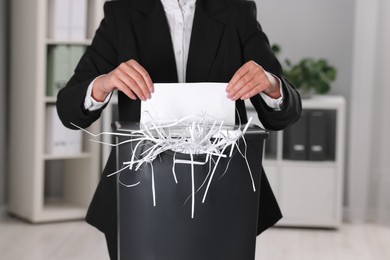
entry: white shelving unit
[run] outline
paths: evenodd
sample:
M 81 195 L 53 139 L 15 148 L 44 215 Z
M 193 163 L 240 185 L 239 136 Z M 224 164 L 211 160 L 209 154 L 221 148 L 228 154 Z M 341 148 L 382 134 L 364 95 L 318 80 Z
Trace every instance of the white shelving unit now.
M 293 160 L 285 159 L 283 151 L 283 131 L 275 132 L 269 138 L 274 138 L 273 143 L 275 147 L 274 152 L 270 154 L 265 153 L 264 168 L 273 190 L 281 208 L 283 215 L 283 219 L 276 225 L 281 226 L 336 228 L 341 224 L 344 165 L 345 127 L 345 101 L 343 97 L 322 95 L 302 100 L 303 110 L 308 110 L 333 111 L 334 115 L 334 122 L 326 127 L 333 127 L 334 135 L 334 154 L 334 158 L 321 161 L 297 160 Z M 255 118 L 253 109 L 252 111 L 248 105 L 249 112 Z
M 337 228 L 341 223 L 344 170 L 345 124 L 345 99 L 340 96 L 319 95 L 311 98 L 302 100 L 303 110 L 327 111 L 332 114 L 328 130 L 333 132 L 333 143 L 330 149 L 334 150 L 331 157 L 321 161 L 297 160 L 285 159 L 283 148 L 283 140 L 284 132 L 280 131 L 271 133 L 266 145 L 274 146 L 270 152 L 265 151 L 264 166 L 269 181 L 281 208 L 283 215 L 282 220 L 278 222 L 277 226 L 306 227 L 331 228 Z M 117 99 L 115 94 L 103 114 L 102 122 L 104 131 L 111 131 L 111 122 L 115 120 Z M 253 123 L 259 124 L 258 117 L 251 104 L 247 104 L 248 115 L 253 117 Z M 109 154 L 109 150 L 106 146 L 103 150 L 103 158 L 107 158 Z M 111 142 L 110 137 L 105 137 L 104 142 Z
M 98 182 L 100 174 L 100 146 L 89 142 L 87 136 L 83 136 L 82 147 L 82 152 L 68 155 L 53 155 L 45 153 L 46 127 L 46 107 L 55 104 L 57 98 L 46 96 L 47 56 L 49 46 L 62 45 L 75 45 L 88 46 L 103 16 L 103 8 L 104 0 L 88 0 L 87 29 L 87 35 L 85 39 L 74 41 L 55 40 L 48 37 L 49 11 L 49 0 L 11 0 L 11 7 L 11 123 L 9 191 L 9 201 L 8 212 L 33 223 L 77 219 L 81 219 L 85 217 L 86 210 Z M 61 191 L 55 196 L 46 196 L 55 185 Z M 94 123 L 90 130 L 96 132 L 100 131 L 100 123 Z

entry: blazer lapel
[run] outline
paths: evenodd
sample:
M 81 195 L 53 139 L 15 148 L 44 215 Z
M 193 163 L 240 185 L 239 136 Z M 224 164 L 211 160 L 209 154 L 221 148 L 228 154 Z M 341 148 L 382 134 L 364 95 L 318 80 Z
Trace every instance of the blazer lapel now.
M 158 0 L 138 0 L 133 3 L 134 8 L 139 11 L 138 15 L 132 18 L 134 25 L 135 33 L 140 46 L 139 51 L 139 56 L 143 66 L 146 68 L 154 82 L 177 82 L 178 80 L 175 60 L 174 55 L 173 46 L 170 34 L 169 28 L 161 2 Z
M 214 15 L 226 6 L 219 0 L 206 1 L 198 0 L 196 7 L 190 43 L 189 53 L 187 62 L 186 79 L 187 82 L 204 81 L 209 81 L 209 74 L 211 69 L 219 47 L 224 29 L 224 24 L 214 19 Z

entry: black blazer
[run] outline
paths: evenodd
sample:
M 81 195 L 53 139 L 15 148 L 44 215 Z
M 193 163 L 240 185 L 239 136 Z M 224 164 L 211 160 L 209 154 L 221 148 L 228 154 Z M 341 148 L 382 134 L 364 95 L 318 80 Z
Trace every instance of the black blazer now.
M 168 25 L 161 2 L 157 0 L 123 0 L 106 2 L 104 8 L 105 16 L 98 29 L 91 45 L 87 49 L 76 68 L 75 73 L 65 88 L 59 92 L 57 102 L 58 113 L 64 125 L 74 129 L 70 122 L 82 127 L 87 127 L 100 117 L 103 108 L 92 112 L 87 111 L 82 107 L 88 86 L 96 76 L 112 71 L 121 63 L 131 59 L 137 60 L 149 73 L 154 82 L 178 82 L 173 48 Z M 230 0 L 197 0 L 187 66 L 186 82 L 229 82 L 234 73 L 247 61 L 254 60 L 266 70 L 281 78 L 283 91 L 285 96 L 281 112 L 270 109 L 259 95 L 252 97 L 251 101 L 266 129 L 273 130 L 283 129 L 297 120 L 301 112 L 301 104 L 299 94 L 282 76 L 281 66 L 272 52 L 267 38 L 256 19 L 256 9 L 254 1 Z M 115 178 L 102 177 L 87 214 L 87 221 L 105 233 L 116 231 Z M 262 174 L 259 214 L 258 233 L 275 224 L 281 217 L 281 213 L 264 172 Z M 122 93 L 118 93 L 119 120 L 128 121 L 138 121 L 140 117 L 140 100 L 133 101 Z M 247 121 L 246 111 L 244 101 L 238 100 L 236 105 L 242 124 Z M 102 176 L 115 171 L 115 160 L 112 153 Z

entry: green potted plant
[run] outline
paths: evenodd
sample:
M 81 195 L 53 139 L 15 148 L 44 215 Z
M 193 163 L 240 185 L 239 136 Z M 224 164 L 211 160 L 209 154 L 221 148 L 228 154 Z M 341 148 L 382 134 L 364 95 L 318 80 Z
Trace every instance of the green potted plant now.
M 289 59 L 285 59 L 285 65 L 283 71 L 285 76 L 297 89 L 301 94 L 302 97 L 305 98 L 311 97 L 312 94 L 323 94 L 327 93 L 330 89 L 330 85 L 336 78 L 337 72 L 334 66 L 328 64 L 327 60 L 323 59 L 304 58 L 297 63 L 296 64 L 292 64 Z M 275 44 L 272 48 L 277 55 L 280 51 L 280 47 Z

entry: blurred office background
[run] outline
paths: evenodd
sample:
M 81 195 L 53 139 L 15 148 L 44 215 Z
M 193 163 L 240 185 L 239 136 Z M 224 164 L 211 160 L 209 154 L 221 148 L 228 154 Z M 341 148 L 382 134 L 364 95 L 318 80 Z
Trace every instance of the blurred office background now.
M 286 56 L 295 62 L 304 57 L 326 58 L 330 63 L 335 65 L 338 71 L 337 81 L 332 85 L 331 94 L 343 95 L 347 103 L 345 171 L 344 200 L 344 218 L 349 221 L 362 221 L 371 220 L 390 223 L 390 208 L 387 200 L 390 196 L 388 187 L 390 183 L 390 167 L 388 158 L 390 143 L 388 135 L 390 120 L 387 115 L 390 111 L 386 98 L 390 93 L 386 77 L 390 65 L 389 60 L 390 56 L 390 20 L 388 14 L 390 10 L 389 1 L 381 0 L 368 1 L 364 0 L 329 1 L 313 0 L 302 0 L 290 1 L 279 0 L 275 1 L 257 1 L 259 18 L 272 43 L 277 43 L 282 47 L 281 62 Z
M 6 172 L 7 166 L 6 153 L 7 145 L 6 141 L 7 125 L 7 98 L 8 90 L 7 86 L 8 80 L 7 82 L 9 72 L 7 64 L 8 58 L 7 51 L 8 27 L 8 11 L 7 13 L 8 3 L 4 0 L 0 0 L 0 20 L 1 18 L 0 25 L 0 126 L 1 124 L 0 133 L 0 162 L 1 160 L 0 169 L 0 205 L 4 205 L 5 201 L 6 187 Z
M 345 151 L 342 219 L 347 226 L 334 231 L 324 230 L 305 230 L 301 231 L 280 229 L 271 230 L 267 238 L 268 230 L 264 235 L 264 246 L 277 250 L 272 241 L 281 239 L 278 234 L 284 234 L 287 239 L 283 248 L 289 252 L 288 245 L 305 251 L 305 247 L 296 245 L 294 238 L 305 238 L 307 243 L 324 234 L 319 243 L 339 244 L 335 240 L 349 239 L 351 235 L 379 239 L 376 243 L 382 247 L 372 246 L 358 258 L 349 259 L 390 259 L 390 253 L 385 245 L 390 241 L 390 159 L 390 107 L 388 99 L 390 92 L 388 73 L 390 67 L 390 1 L 386 0 L 293 0 L 256 0 L 259 20 L 271 43 L 276 43 L 283 49 L 279 57 L 282 63 L 286 57 L 295 62 L 305 57 L 325 58 L 338 70 L 338 75 L 329 94 L 343 96 L 346 101 L 346 137 L 344 143 Z M 1 231 L 2 225 L 15 226 L 15 230 L 24 229 L 34 235 L 40 228 L 48 239 L 54 236 L 48 225 L 25 226 L 5 215 L 9 191 L 9 161 L 8 150 L 10 111 L 9 97 L 10 89 L 10 51 L 13 47 L 8 40 L 10 35 L 10 0 L 0 0 L 0 186 L 0 215 L 7 220 L 0 220 L 0 248 L 6 240 L 2 235 L 14 233 L 10 228 L 6 234 Z M 95 243 L 105 251 L 103 237 L 81 223 L 61 223 L 56 225 L 70 237 L 71 231 L 80 236 Z M 93 251 L 93 245 L 70 243 L 67 248 L 83 251 L 86 256 L 88 250 Z M 356 247 L 351 244 L 345 243 L 348 247 L 340 250 L 354 250 L 359 253 L 359 246 L 366 247 L 368 242 L 362 238 L 356 242 Z M 57 243 L 54 250 L 61 250 L 61 243 Z M 371 250 L 377 250 L 382 253 L 367 254 Z M 339 237 L 336 232 L 348 232 Z M 91 253 L 91 259 L 96 259 L 96 253 Z M 356 231 L 350 227 L 364 227 Z M 26 110 L 23 103 L 17 105 Z M 284 259 L 275 257 L 261 259 Z M 371 229 L 366 229 L 368 222 Z M 267 256 L 274 255 L 268 251 Z M 319 245 L 310 244 L 314 248 Z

